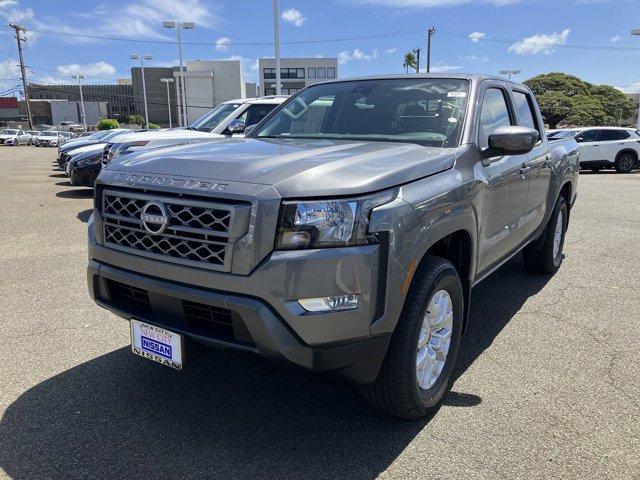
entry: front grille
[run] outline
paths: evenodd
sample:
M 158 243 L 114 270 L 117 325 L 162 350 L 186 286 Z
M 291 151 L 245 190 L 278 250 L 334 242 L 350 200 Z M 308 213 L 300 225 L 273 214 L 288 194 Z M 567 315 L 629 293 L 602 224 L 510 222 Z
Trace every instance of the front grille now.
M 103 191 L 102 213 L 104 222 L 104 238 L 106 245 L 135 252 L 147 256 L 161 257 L 166 260 L 193 264 L 218 270 L 229 271 L 233 242 L 241 235 L 246 233 L 250 206 L 245 204 L 230 204 L 125 192 Z M 145 225 L 141 217 L 146 206 L 147 214 L 152 213 L 166 223 L 163 231 L 159 224 Z
M 151 313 L 151 306 L 149 296 L 147 290 L 108 279 L 107 283 L 111 300 L 116 307 L 129 312 L 142 315 Z

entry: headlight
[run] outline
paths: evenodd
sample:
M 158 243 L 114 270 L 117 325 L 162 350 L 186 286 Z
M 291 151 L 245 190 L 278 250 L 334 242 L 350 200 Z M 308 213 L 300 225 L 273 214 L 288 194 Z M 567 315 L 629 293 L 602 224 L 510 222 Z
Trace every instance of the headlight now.
M 276 248 L 281 250 L 338 247 L 367 244 L 375 242 L 376 238 L 368 232 L 369 217 L 372 209 L 393 200 L 396 195 L 396 191 L 392 190 L 360 198 L 335 200 L 286 201 L 282 204 L 276 242 Z
M 78 167 L 85 167 L 91 164 L 93 164 L 100 163 L 102 155 L 101 154 L 97 154 L 92 156 L 84 158 L 75 162 L 75 166 Z

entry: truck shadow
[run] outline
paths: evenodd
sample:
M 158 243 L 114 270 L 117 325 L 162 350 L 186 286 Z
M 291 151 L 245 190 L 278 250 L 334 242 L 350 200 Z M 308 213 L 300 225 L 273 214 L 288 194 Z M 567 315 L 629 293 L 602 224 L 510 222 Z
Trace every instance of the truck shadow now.
M 73 368 L 42 382 L 21 395 L 6 411 L 0 423 L 0 467 L 12 478 L 171 478 L 373 478 L 386 469 L 429 422 L 429 418 L 413 423 L 400 421 L 380 414 L 366 406 L 356 390 L 326 377 L 284 370 L 265 363 L 260 358 L 223 351 L 215 351 L 187 365 L 182 372 L 175 372 L 134 356 L 124 347 Z M 461 375 L 492 342 L 528 298 L 543 287 L 548 278 L 527 276 L 515 260 L 477 287 L 474 293 L 472 319 L 456 376 Z M 479 404 L 481 399 L 473 394 L 457 392 L 455 387 L 441 408 L 468 407 Z

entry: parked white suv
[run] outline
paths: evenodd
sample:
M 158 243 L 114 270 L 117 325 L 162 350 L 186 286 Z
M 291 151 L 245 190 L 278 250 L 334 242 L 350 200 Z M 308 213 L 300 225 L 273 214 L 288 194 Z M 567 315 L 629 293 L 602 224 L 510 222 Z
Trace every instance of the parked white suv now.
M 202 142 L 234 136 L 244 136 L 245 128 L 257 124 L 277 106 L 284 102 L 289 96 L 265 96 L 267 97 L 232 100 L 222 103 L 196 121 L 190 126 L 183 129 L 166 129 L 124 134 L 113 138 L 105 148 L 103 163 L 108 163 L 113 159 L 132 152 L 196 142 Z
M 75 133 L 84 131 L 84 129 L 83 125 L 70 121 L 62 121 L 59 125 L 58 130 L 63 131 L 75 132 Z
M 618 173 L 629 173 L 635 168 L 640 168 L 640 137 L 635 129 L 616 127 L 587 127 L 589 128 L 568 129 L 553 137 L 558 138 L 573 136 L 580 146 L 580 168 L 589 169 L 595 172 L 607 168 L 615 168 Z

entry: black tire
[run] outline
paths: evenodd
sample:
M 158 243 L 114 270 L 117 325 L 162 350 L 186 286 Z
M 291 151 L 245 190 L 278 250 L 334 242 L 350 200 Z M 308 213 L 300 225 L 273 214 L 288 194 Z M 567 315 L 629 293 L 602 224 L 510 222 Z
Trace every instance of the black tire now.
M 460 345 L 464 311 L 464 298 L 461 283 L 456 269 L 448 260 L 434 256 L 426 256 L 417 270 L 408 293 L 403 309 L 379 373 L 374 383 L 362 387 L 362 393 L 366 401 L 375 408 L 385 413 L 402 419 L 413 420 L 424 416 L 439 403 L 450 388 L 451 378 Z M 419 387 L 416 375 L 416 361 L 418 341 L 424 316 L 433 294 L 444 289 L 451 298 L 453 309 L 453 324 L 449 350 L 442 370 L 434 385 L 426 391 Z
M 628 152 L 624 152 L 619 154 L 615 162 L 615 168 L 618 173 L 630 173 L 633 169 L 636 162 L 636 157 L 632 154 Z
M 529 270 L 536 273 L 547 274 L 555 273 L 560 267 L 563 259 L 563 249 L 568 222 L 568 206 L 564 197 L 560 196 L 557 201 L 551 216 L 543 233 L 540 241 L 536 241 L 524 248 L 523 252 L 523 256 L 525 267 Z M 558 217 L 562 212 L 562 229 L 560 242 L 558 251 L 554 257 L 554 240 Z

